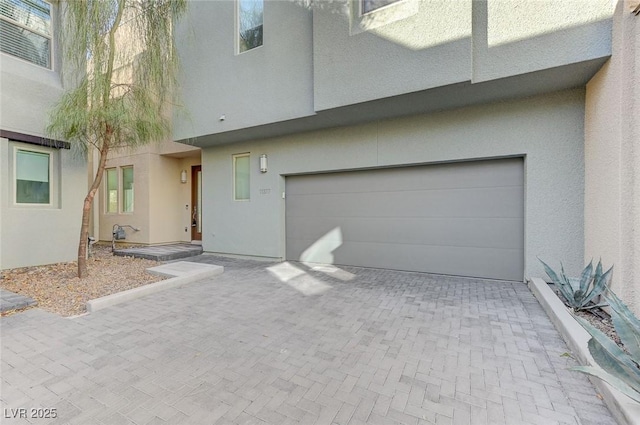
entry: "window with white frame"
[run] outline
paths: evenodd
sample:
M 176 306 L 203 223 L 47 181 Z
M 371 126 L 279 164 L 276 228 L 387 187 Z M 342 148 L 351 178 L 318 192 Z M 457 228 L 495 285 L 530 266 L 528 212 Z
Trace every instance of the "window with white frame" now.
M 264 0 L 237 0 L 237 23 L 238 45 L 238 54 L 263 45 L 263 30 Z
M 122 213 L 129 213 L 133 212 L 134 206 L 134 181 L 133 166 L 127 167 L 122 167 Z
M 52 187 L 51 180 L 51 169 L 52 161 L 51 154 L 47 152 L 19 148 L 15 150 L 15 204 L 42 204 L 47 205 L 51 204 Z
M 51 68 L 52 58 L 52 8 L 50 3 L 43 0 L 0 0 L 0 51 L 47 68 Z
M 106 185 L 106 213 L 118 213 L 118 176 L 116 168 L 110 168 L 105 171 Z
M 247 153 L 243 154 L 233 155 L 233 169 L 234 179 L 233 184 L 234 196 L 234 200 L 239 201 L 250 200 L 250 155 Z

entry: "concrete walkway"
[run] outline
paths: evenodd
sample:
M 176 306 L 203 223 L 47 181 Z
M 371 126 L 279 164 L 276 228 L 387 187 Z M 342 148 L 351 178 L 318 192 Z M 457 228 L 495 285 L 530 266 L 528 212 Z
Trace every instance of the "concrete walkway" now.
M 35 305 L 37 304 L 35 300 L 29 297 L 9 291 L 0 288 L 0 312 L 5 312 L 24 308 Z
M 525 284 L 448 277 L 370 269 L 323 267 L 312 269 L 296 263 L 268 263 L 203 256 L 188 260 L 225 266 L 224 274 L 188 286 L 161 292 L 71 320 L 33 309 L 2 319 L 2 423 L 111 424 L 351 424 L 614 424 L 613 420 L 585 376 L 566 370 L 575 364 L 559 336 Z M 56 409 L 57 419 L 6 419 L 23 407 L 28 417 L 32 408 Z
M 121 256 L 129 256 L 157 261 L 170 261 L 200 255 L 203 251 L 201 245 L 183 243 L 179 244 L 141 246 L 123 249 L 114 249 L 114 255 Z

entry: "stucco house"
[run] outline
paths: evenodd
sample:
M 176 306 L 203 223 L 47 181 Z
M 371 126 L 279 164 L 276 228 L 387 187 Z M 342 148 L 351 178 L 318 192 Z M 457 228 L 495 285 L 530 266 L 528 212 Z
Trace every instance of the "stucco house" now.
M 187 17 L 177 26 L 176 39 L 182 62 L 181 90 L 190 119 L 176 116 L 174 138 L 202 148 L 203 198 L 203 249 L 208 252 L 341 265 L 353 265 L 521 281 L 530 276 L 544 276 L 537 256 L 577 274 L 592 255 L 616 266 L 615 286 L 625 299 L 639 309 L 637 237 L 633 233 L 638 224 L 637 157 L 638 124 L 620 110 L 637 110 L 638 89 L 637 50 L 639 20 L 631 12 L 638 1 L 555 1 L 516 2 L 500 0 L 475 1 L 363 0 L 321 2 L 283 1 L 240 0 L 192 3 Z
M 112 156 L 95 210 L 93 234 L 109 240 L 113 224 L 130 224 L 142 230 L 127 235 L 131 242 L 152 243 L 201 240 L 205 252 L 302 262 L 300 267 L 321 263 L 366 266 L 519 281 L 544 274 L 536 256 L 576 273 L 593 257 L 615 265 L 614 288 L 638 312 L 640 308 L 639 193 L 637 172 L 640 168 L 638 106 L 638 45 L 640 20 L 633 12 L 639 0 L 513 2 L 506 0 L 373 0 L 303 1 L 224 0 L 191 2 L 187 16 L 176 26 L 176 41 L 182 64 L 180 88 L 186 112 L 174 115 L 174 141 Z M 43 0 L 12 0 L 10 4 L 38 6 L 39 22 L 34 28 L 2 9 L 2 32 L 14 25 L 44 47 L 36 60 L 32 50 L 16 52 L 4 36 L 1 51 L 0 268 L 74 259 L 81 204 L 87 185 L 87 166 L 62 145 L 41 146 L 47 110 L 64 89 L 55 31 L 57 5 Z M 33 201 L 16 192 L 24 185 L 50 188 L 48 201 Z M 39 242 L 45 236 L 60 249 Z M 49 160 L 47 181 L 44 177 L 44 158 Z
M 201 208 L 202 190 L 200 148 L 170 141 L 159 143 L 153 143 L 132 151 L 125 150 L 110 153 L 102 183 L 94 205 L 94 226 L 92 234 L 102 241 L 111 241 L 115 225 L 130 226 L 140 230 L 134 232 L 131 227 L 124 227 L 126 239 L 120 242 L 150 245 L 180 243 L 200 243 L 202 225 Z
M 0 262 L 0 269 L 4 269 L 72 260 L 76 257 L 82 205 L 88 185 L 86 160 L 71 150 L 69 144 L 44 137 L 48 110 L 59 98 L 68 83 L 63 76 L 57 29 L 59 10 L 57 3 L 40 0 L 3 0 L 0 4 Z

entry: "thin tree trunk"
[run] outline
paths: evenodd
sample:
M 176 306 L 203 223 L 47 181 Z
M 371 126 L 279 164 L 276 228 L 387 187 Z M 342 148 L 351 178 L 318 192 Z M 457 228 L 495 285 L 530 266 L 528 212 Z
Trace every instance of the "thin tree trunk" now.
M 90 189 L 83 203 L 83 209 L 79 243 L 78 250 L 78 278 L 84 278 L 88 276 L 88 269 L 86 260 L 87 256 L 87 251 L 89 232 L 89 222 L 92 204 L 96 193 L 101 183 L 107 159 L 109 148 L 110 136 L 107 136 L 100 151 L 98 167 L 97 171 Z

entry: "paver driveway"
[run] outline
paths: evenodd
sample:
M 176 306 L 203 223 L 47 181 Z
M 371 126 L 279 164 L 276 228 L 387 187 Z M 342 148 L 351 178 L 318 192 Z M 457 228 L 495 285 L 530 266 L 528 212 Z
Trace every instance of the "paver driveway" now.
M 58 418 L 54 420 L 28 418 L 31 423 L 112 424 L 299 424 L 520 424 L 608 424 L 615 423 L 585 376 L 565 370 L 575 362 L 562 354 L 568 350 L 525 284 L 458 278 L 370 269 L 327 267 L 311 270 L 300 264 L 270 263 L 202 256 L 195 260 L 226 266 L 223 275 L 179 289 L 170 290 L 74 319 L 66 319 L 35 309 L 2 319 L 2 423 L 28 423 L 8 418 L 23 408 L 55 408 Z

